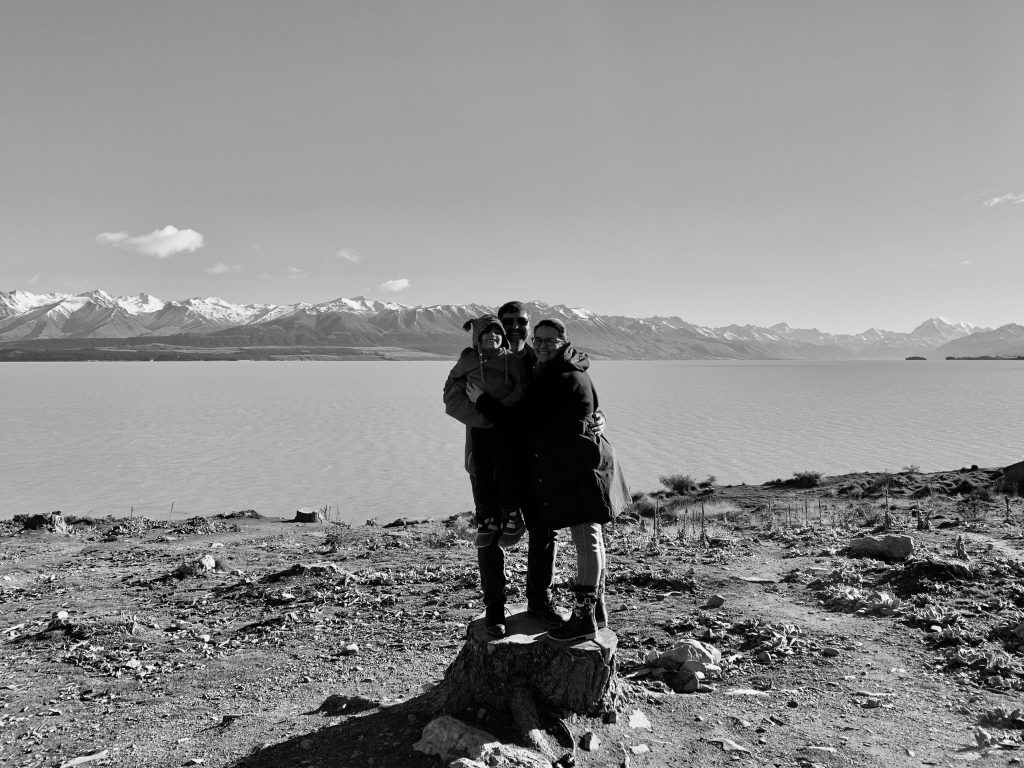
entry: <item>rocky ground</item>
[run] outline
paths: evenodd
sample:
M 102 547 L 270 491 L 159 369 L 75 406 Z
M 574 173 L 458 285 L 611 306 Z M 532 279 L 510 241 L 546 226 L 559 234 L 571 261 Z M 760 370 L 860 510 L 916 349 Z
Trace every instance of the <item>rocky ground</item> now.
M 619 641 L 617 715 L 571 716 L 562 721 L 576 746 L 575 761 L 582 766 L 756 765 L 797 766 L 1008 765 L 1024 760 L 1024 610 L 1024 505 L 983 491 L 991 472 L 968 469 L 953 474 L 837 477 L 805 490 L 782 484 L 711 489 L 699 495 L 650 499 L 662 517 L 619 522 L 608 534 L 610 623 Z M 480 607 L 468 517 L 400 527 L 299 524 L 238 514 L 169 523 L 137 519 L 72 520 L 68 533 L 24 528 L 20 520 L 0 524 L 0 762 L 12 766 L 433 766 L 447 764 L 412 748 L 434 715 L 418 705 L 418 697 L 442 678 Z M 850 540 L 869 533 L 910 535 L 915 552 L 897 561 L 850 557 Z M 722 655 L 701 681 L 673 669 L 671 650 L 684 640 L 701 641 Z M 459 712 L 461 719 L 510 741 L 514 735 L 498 712 Z M 524 545 L 510 557 L 512 600 L 523 600 Z M 559 555 L 559 575 L 572 573 L 571 544 Z

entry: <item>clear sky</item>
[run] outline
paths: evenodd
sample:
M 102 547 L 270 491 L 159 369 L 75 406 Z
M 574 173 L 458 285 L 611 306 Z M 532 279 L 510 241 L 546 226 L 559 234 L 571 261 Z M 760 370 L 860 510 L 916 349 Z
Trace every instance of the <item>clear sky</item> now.
M 1024 6 L 1019 0 L 740 1 L 376 0 L 319 2 L 35 0 L 0 4 L 0 289 L 78 292 L 100 287 L 116 295 L 145 291 L 165 299 L 217 295 L 237 303 L 316 301 L 359 295 L 411 304 L 497 302 L 516 297 L 582 306 L 602 314 L 677 315 L 701 325 L 786 323 L 852 333 L 874 326 L 903 332 L 932 315 L 989 326 L 1024 321 L 1020 292 L 1024 282 Z

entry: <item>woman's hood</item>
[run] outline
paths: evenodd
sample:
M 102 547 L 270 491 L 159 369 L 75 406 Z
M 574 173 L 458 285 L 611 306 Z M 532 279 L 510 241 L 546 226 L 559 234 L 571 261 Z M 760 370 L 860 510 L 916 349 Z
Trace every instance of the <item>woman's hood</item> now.
M 590 360 L 588 355 L 575 349 L 574 347 L 567 345 L 561 349 L 558 357 L 546 364 L 550 368 L 562 372 L 573 370 L 581 372 L 586 372 L 589 368 L 590 364 Z

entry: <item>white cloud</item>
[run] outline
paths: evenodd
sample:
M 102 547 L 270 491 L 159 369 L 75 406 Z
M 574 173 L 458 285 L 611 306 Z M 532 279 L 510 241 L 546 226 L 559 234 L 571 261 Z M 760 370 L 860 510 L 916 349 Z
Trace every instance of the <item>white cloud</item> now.
M 230 265 L 219 262 L 204 270 L 208 274 L 216 275 L 225 274 L 233 272 L 237 272 L 241 270 L 241 266 L 236 264 L 234 265 Z
M 400 279 L 389 280 L 380 284 L 380 288 L 385 291 L 392 292 L 400 292 L 412 286 L 409 280 L 405 278 L 398 278 Z
M 974 261 L 970 260 L 964 260 L 960 262 L 961 266 L 970 266 L 974 264 Z
M 363 260 L 363 256 L 355 250 L 350 248 L 343 248 L 336 252 L 335 256 L 341 259 L 354 263 L 358 262 Z
M 192 229 L 181 230 L 171 224 L 147 234 L 132 236 L 125 232 L 108 232 L 97 235 L 95 239 L 98 244 L 104 246 L 111 245 L 118 248 L 162 259 L 183 252 L 193 252 L 204 246 L 204 236 Z
M 29 284 L 34 285 L 39 283 L 42 279 L 43 275 L 39 273 L 35 273 L 29 280 Z
M 308 272 L 302 269 L 293 267 L 288 267 L 288 279 L 302 279 L 308 276 Z
M 1024 204 L 1024 194 L 1014 193 L 1009 193 L 1004 195 L 990 198 L 984 201 L 983 205 L 987 207 L 994 207 L 1003 204 L 1019 205 Z

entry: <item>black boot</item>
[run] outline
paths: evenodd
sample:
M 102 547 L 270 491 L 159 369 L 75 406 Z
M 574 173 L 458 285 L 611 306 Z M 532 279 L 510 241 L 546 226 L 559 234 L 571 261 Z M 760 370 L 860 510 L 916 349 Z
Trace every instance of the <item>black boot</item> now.
M 596 598 L 594 614 L 596 627 L 599 629 L 606 629 L 608 625 L 605 603 L 603 594 L 599 594 Z
M 605 601 L 605 581 L 606 577 L 603 573 L 596 592 L 595 615 L 595 621 L 598 629 L 606 629 L 608 625 Z
M 576 587 L 576 594 L 575 607 L 572 614 L 568 620 L 558 628 L 549 630 L 548 635 L 552 640 L 563 642 L 579 641 L 593 639 L 597 633 L 597 626 L 595 618 L 595 607 L 596 603 L 595 588 L 591 587 Z

